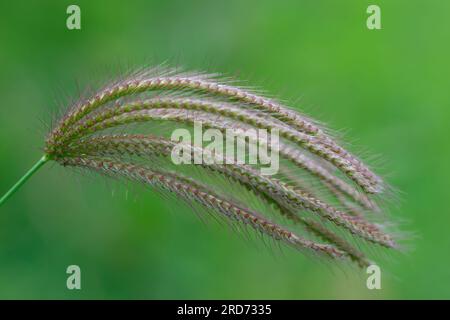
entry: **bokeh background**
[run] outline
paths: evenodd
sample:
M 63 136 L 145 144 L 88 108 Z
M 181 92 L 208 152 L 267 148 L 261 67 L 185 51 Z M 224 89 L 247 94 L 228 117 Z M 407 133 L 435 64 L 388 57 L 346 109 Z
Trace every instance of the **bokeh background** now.
M 392 214 L 405 222 L 404 228 L 417 234 L 408 244 L 412 248 L 407 254 L 394 256 L 383 268 L 382 290 L 368 291 L 364 271 L 332 267 L 307 258 L 295 252 L 248 243 L 228 230 L 213 223 L 205 225 L 185 207 L 163 202 L 156 194 L 137 186 L 123 186 L 95 176 L 83 176 L 55 165 L 47 165 L 0 209 L 0 298 L 204 298 L 347 299 L 450 298 L 450 145 L 450 2 L 398 0 L 310 1 L 30 1 L 17 0 L 0 3 L 0 193 L 4 192 L 40 157 L 47 128 L 59 110 L 88 85 L 135 66 L 165 62 L 193 69 L 220 72 L 240 78 L 294 103 L 299 109 L 330 124 L 332 128 L 347 131 L 356 151 L 369 149 L 371 154 L 383 156 L 375 164 L 401 192 L 397 206 L 391 205 Z M 79 32 L 66 29 L 66 7 L 73 3 L 81 6 L 82 28 Z M 66 290 L 66 266 L 78 264 L 82 271 L 82 291 Z M 381 6 L 382 30 L 369 31 L 366 27 L 366 8 L 371 3 Z

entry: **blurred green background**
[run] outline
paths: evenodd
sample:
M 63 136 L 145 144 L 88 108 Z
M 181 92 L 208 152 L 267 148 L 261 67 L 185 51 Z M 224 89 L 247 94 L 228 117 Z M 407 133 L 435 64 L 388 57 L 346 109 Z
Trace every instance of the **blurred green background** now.
M 328 298 L 336 299 L 355 298 L 450 298 L 450 151 L 448 139 L 450 135 L 450 2 L 398 0 L 354 1 L 241 1 L 17 1 L 0 3 L 0 193 L 6 191 L 41 155 L 47 127 L 57 115 L 57 111 L 93 81 L 104 80 L 132 66 L 165 62 L 185 67 L 234 75 L 283 98 L 296 102 L 299 109 L 330 124 L 333 129 L 345 129 L 357 152 L 366 148 L 383 159 L 378 168 L 401 193 L 399 206 L 392 206 L 393 215 L 405 221 L 404 228 L 417 234 L 409 244 L 413 249 L 408 254 L 395 256 L 383 269 L 382 290 L 368 291 L 364 271 L 333 268 L 288 250 L 269 249 L 257 243 L 248 244 L 240 237 L 214 223 L 205 226 L 186 208 L 163 203 L 157 195 L 136 185 L 120 186 L 106 179 L 65 170 L 57 165 L 47 165 L 0 209 L 0 298 L 273 298 L 277 299 Z M 66 290 L 66 266 L 78 264 L 82 271 L 82 291 Z M 379 4 L 382 14 L 382 30 L 369 31 L 366 27 L 366 9 L 369 4 Z M 66 29 L 66 7 L 74 3 L 81 7 L 82 28 L 79 32 Z

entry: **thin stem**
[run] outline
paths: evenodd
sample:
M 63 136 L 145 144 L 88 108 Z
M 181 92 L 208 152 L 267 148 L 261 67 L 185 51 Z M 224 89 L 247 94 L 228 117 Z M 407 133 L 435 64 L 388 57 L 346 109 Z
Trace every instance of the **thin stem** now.
M 36 171 L 50 159 L 48 155 L 44 155 L 35 164 L 21 179 L 17 181 L 15 185 L 9 189 L 9 191 L 5 194 L 3 196 L 0 200 L 0 206 L 20 188 Z

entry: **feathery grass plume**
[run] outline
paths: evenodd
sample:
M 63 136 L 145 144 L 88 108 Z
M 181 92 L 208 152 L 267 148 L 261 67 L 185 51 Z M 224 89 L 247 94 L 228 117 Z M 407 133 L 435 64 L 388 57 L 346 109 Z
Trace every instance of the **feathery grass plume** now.
M 358 244 L 375 245 L 391 249 L 397 247 L 394 237 L 387 232 L 388 221 L 380 221 L 384 216 L 369 213 L 381 211 L 373 194 L 382 195 L 386 187 L 385 183 L 360 160 L 337 143 L 327 131 L 308 118 L 276 101 L 219 79 L 214 75 L 183 73 L 170 69 L 157 68 L 138 72 L 108 85 L 87 99 L 82 99 L 67 111 L 47 137 L 44 156 L 0 200 L 0 206 L 35 172 L 48 161 L 55 161 L 64 166 L 79 167 L 111 176 L 130 179 L 176 195 L 179 199 L 200 205 L 209 211 L 232 222 L 250 227 L 263 234 L 293 247 L 334 259 L 348 258 L 362 267 L 367 266 L 371 260 Z M 173 129 L 184 127 L 191 128 L 197 121 L 205 128 L 214 128 L 223 133 L 230 131 L 235 136 L 248 140 L 249 145 L 266 146 L 271 152 L 278 151 L 280 156 L 280 174 L 269 176 L 261 173 L 262 163 L 243 164 L 234 159 L 223 160 L 227 157 L 226 152 L 211 153 L 201 146 L 184 143 L 185 150 L 192 156 L 199 153 L 203 162 L 198 164 L 174 165 L 170 154 L 179 143 L 168 138 L 158 129 L 162 122 Z M 260 129 L 279 133 L 280 141 L 274 147 L 249 129 Z M 241 196 L 233 192 L 233 186 L 237 183 L 264 208 L 242 200 Z M 204 177 L 226 178 L 226 187 Z M 283 216 L 293 225 L 284 227 Z M 145 129 L 156 131 L 150 134 L 139 132 Z M 125 133 L 116 135 L 113 131 L 119 129 Z M 305 235 L 298 233 L 306 230 Z

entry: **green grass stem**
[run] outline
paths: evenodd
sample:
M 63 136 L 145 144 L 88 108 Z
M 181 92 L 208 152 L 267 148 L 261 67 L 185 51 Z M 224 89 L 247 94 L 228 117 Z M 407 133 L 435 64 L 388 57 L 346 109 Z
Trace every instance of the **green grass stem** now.
M 1 197 L 0 202 L 0 206 L 16 192 L 25 182 L 49 160 L 49 155 L 45 155 L 40 158 L 26 174 L 20 179 Z

